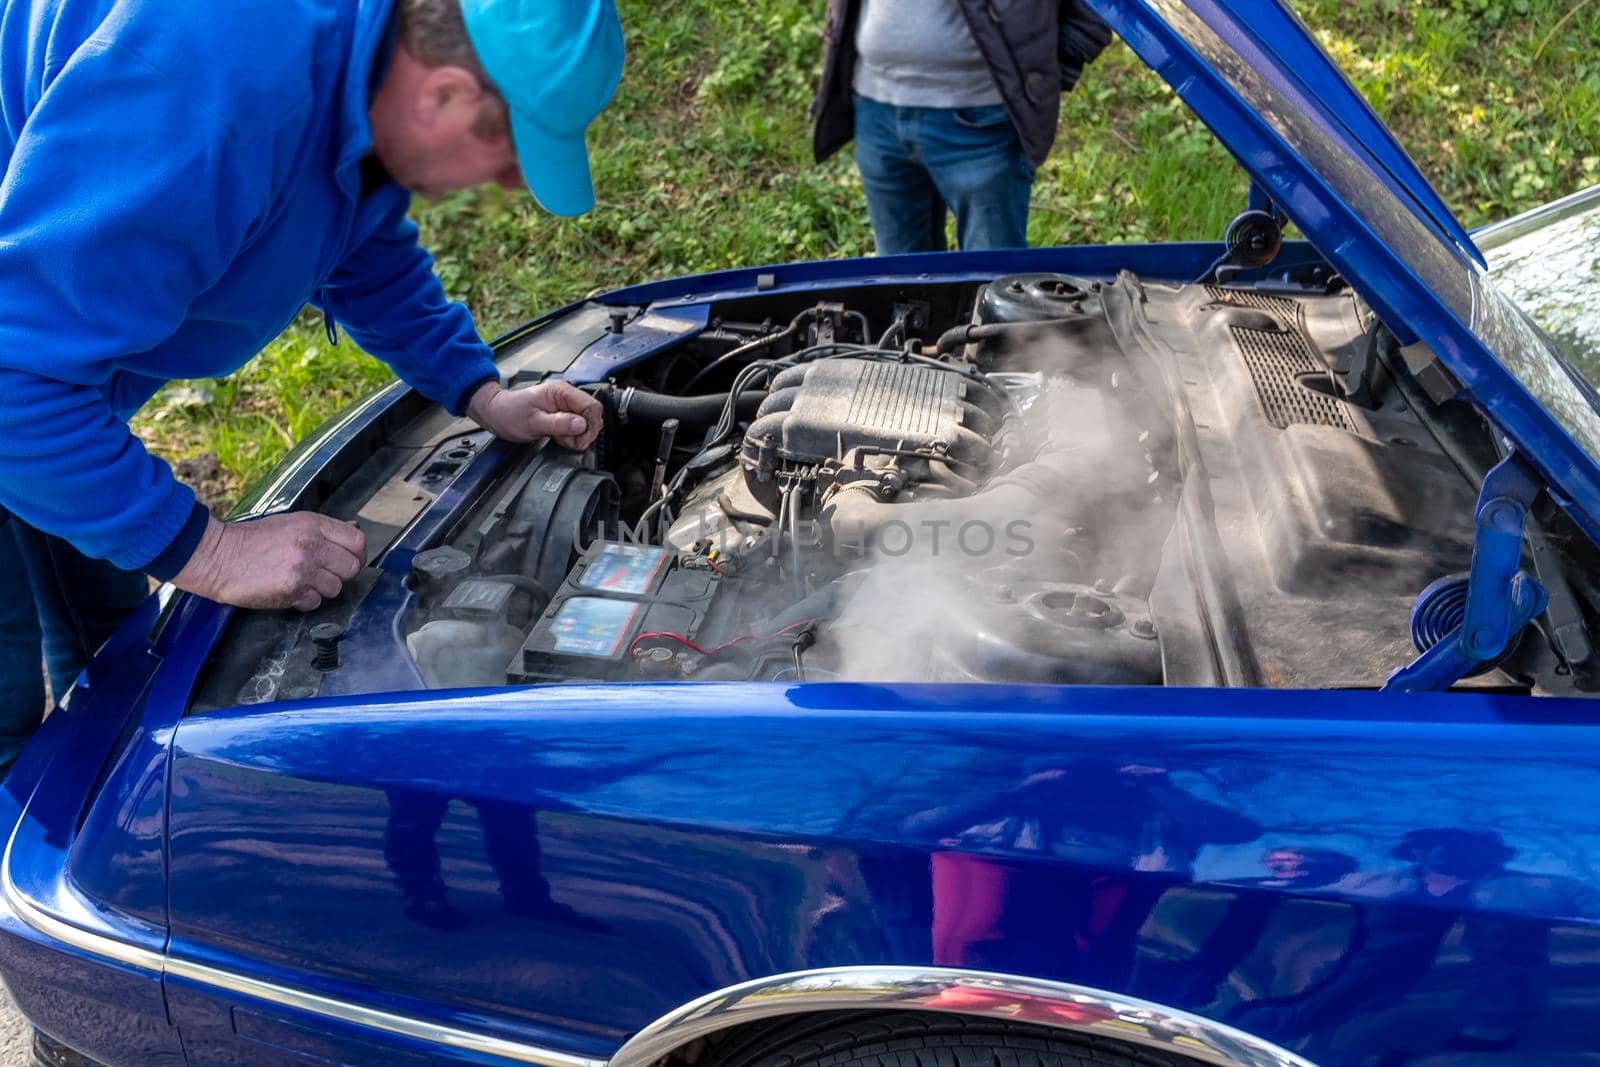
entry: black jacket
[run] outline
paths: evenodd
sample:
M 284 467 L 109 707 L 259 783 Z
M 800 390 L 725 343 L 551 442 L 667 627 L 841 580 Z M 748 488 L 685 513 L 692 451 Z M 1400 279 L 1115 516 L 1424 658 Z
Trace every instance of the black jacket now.
M 1085 64 L 1097 57 L 1111 40 L 1111 30 L 1080 0 L 959 0 L 959 5 L 980 52 L 986 60 L 1025 151 L 1035 167 L 1044 161 L 1053 142 L 1058 122 L 1060 92 L 1073 88 Z M 824 31 L 826 44 L 822 76 L 815 105 L 814 152 L 819 163 L 854 138 L 852 87 L 856 59 L 855 30 L 861 0 L 829 0 Z

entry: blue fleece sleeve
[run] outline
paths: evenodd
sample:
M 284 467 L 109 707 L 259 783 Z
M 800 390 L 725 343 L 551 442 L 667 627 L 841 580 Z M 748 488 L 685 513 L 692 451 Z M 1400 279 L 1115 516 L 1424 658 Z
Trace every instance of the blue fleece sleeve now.
M 405 215 L 408 199 L 396 196 L 396 205 L 372 236 L 358 246 L 332 274 L 321 302 L 363 350 L 389 364 L 404 381 L 458 415 L 478 386 L 499 376 L 488 347 L 478 336 L 466 306 L 449 301 L 433 269 L 433 258 L 419 245 L 417 226 Z
M 150 455 L 112 410 L 104 391 L 119 358 L 148 351 L 180 327 L 191 300 L 218 279 L 263 207 L 256 168 L 188 87 L 112 44 L 92 42 L 81 47 L 51 82 L 23 126 L 0 188 L 0 423 L 0 504 L 35 528 L 67 539 L 84 552 L 127 569 L 146 569 L 156 560 L 169 574 L 182 567 L 193 547 L 196 506 L 193 491 L 177 482 L 167 464 Z

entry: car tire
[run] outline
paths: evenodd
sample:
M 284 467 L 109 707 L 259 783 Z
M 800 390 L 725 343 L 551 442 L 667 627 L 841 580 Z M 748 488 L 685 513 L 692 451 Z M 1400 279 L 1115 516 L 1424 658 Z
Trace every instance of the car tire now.
M 1115 1040 L 1063 1031 L 1035 1025 L 941 1013 L 894 1011 L 805 1017 L 746 1030 L 732 1037 L 713 1054 L 717 1067 L 1199 1067 L 1195 1060 Z

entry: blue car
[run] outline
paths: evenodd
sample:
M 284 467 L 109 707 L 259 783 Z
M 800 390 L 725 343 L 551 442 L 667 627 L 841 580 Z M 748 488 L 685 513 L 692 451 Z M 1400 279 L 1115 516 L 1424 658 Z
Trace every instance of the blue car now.
M 1468 234 L 1292 14 L 1262 0 L 1091 0 L 1091 5 L 1205 120 L 1252 178 L 1250 199 L 1220 243 L 1056 248 L 782 265 L 637 285 L 550 313 L 498 342 L 499 364 L 514 385 L 562 375 L 603 400 L 608 430 L 588 453 L 501 444 L 397 385 L 350 409 L 297 449 L 239 509 L 238 519 L 299 507 L 360 523 L 372 552 L 343 596 L 310 614 L 232 611 L 192 597 L 165 594 L 107 644 L 5 781 L 0 966 L 48 1064 L 531 1064 L 540 1067 L 993 1067 L 1593 1063 L 1600 1028 L 1600 706 L 1583 699 L 1600 684 L 1600 411 L 1593 388 L 1596 197 L 1584 196 L 1479 235 Z

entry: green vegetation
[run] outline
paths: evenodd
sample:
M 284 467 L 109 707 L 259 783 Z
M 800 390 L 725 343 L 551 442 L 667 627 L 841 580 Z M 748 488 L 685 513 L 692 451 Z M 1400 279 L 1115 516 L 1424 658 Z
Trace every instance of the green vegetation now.
M 822 0 L 755 0 L 747 5 L 704 0 L 621 0 L 631 55 L 622 88 L 591 138 L 600 207 L 580 221 L 543 216 L 528 198 L 485 189 L 415 208 L 448 292 L 470 305 L 490 337 L 544 310 L 600 289 L 654 278 L 733 266 L 871 252 L 871 238 L 849 152 L 821 167 L 812 164 L 806 111 L 819 62 Z M 1296 9 L 1470 227 L 1503 217 L 1600 180 L 1600 4 L 1574 0 L 1292 0 Z M 1088 71 L 1079 90 L 1065 99 L 1061 136 L 1036 185 L 1030 239 L 1037 244 L 1216 238 L 1243 201 L 1245 184 L 1233 161 L 1167 88 L 1119 42 Z M 136 421 L 137 432 L 170 458 L 215 452 L 222 465 L 213 492 L 226 497 L 266 470 L 292 442 L 338 408 L 388 378 L 388 371 L 347 344 L 330 347 L 315 316 L 307 314 L 234 380 L 170 386 Z

